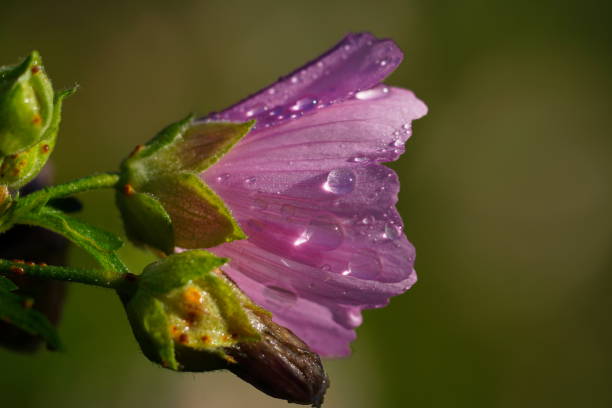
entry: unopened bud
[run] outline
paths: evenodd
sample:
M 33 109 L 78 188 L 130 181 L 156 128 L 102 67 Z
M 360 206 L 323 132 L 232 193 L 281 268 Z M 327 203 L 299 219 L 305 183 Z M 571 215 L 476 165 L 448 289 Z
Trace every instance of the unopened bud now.
M 45 73 L 40 56 L 35 50 L 20 65 L 0 68 L 0 156 L 6 156 L 17 153 L 37 143 L 43 136 L 50 124 L 53 116 L 53 105 L 54 93 L 50 81 Z
M 233 373 L 267 394 L 276 398 L 284 399 L 289 402 L 320 407 L 323 401 L 324 394 L 329 386 L 329 381 L 322 364 L 319 356 L 315 353 L 289 330 L 273 322 L 269 314 L 253 309 L 249 314 L 252 323 L 260 333 L 261 341 L 241 343 L 231 348 L 226 348 L 226 353 L 237 362 L 228 367 Z

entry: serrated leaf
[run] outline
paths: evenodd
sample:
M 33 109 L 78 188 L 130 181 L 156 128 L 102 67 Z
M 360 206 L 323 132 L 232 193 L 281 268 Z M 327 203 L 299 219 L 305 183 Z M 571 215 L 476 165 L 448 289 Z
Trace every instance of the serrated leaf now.
M 29 308 L 21 297 L 14 293 L 0 290 L 0 319 L 1 319 L 31 334 L 41 336 L 45 341 L 50 349 L 56 350 L 61 349 L 61 343 L 55 328 L 43 314 L 36 310 Z
M 65 237 L 86 251 L 104 268 L 120 272 L 127 273 L 128 269 L 114 252 L 123 245 L 123 241 L 116 235 L 92 226 L 52 208 L 45 206 L 36 211 L 22 215 L 17 221 L 19 223 L 39 226 L 55 232 Z

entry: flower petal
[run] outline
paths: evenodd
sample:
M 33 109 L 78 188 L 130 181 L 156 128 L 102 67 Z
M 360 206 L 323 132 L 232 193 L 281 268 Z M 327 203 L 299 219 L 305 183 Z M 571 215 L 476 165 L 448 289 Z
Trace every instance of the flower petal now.
M 268 127 L 301 115 L 315 108 L 320 108 L 350 98 L 355 92 L 371 88 L 379 83 L 397 68 L 404 56 L 393 40 L 379 39 L 368 33 L 349 34 L 331 50 L 290 74 L 282 78 L 276 83 L 262 90 L 220 113 L 212 116 L 207 119 L 238 121 L 257 120 L 256 128 Z
M 237 241 L 216 247 L 212 251 L 231 260 L 224 269 L 254 301 L 272 312 L 276 322 L 289 328 L 317 352 L 328 357 L 349 354 L 348 343 L 355 338 L 353 330 L 360 323 L 360 309 L 384 306 L 389 297 L 403 292 L 415 282 L 416 276 L 413 269 L 414 249 L 404 236 L 402 221 L 395 208 L 399 184 L 395 172 L 378 163 L 396 159 L 403 151 L 403 144 L 411 134 L 410 122 L 424 115 L 428 108 L 409 91 L 380 86 L 360 92 L 352 98 L 295 119 L 250 133 L 230 152 L 202 176 L 224 201 L 249 237 L 247 241 Z

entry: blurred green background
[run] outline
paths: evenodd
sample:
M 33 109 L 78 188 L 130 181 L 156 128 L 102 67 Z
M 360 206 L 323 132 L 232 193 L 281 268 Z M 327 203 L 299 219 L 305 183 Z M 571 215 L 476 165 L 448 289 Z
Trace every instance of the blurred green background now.
M 610 3 L 599 1 L 317 1 L 299 2 L 165 1 L 49 2 L 5 0 L 0 1 L 0 64 L 14 63 L 33 49 L 41 50 L 49 74 L 58 88 L 80 83 L 79 93 L 66 102 L 63 126 L 55 156 L 57 182 L 103 170 L 112 170 L 134 145 L 148 139 L 164 125 L 192 111 L 202 114 L 225 107 L 333 46 L 347 32 L 365 30 L 394 39 L 406 53 L 405 62 L 387 82 L 414 90 L 430 107 L 430 115 L 414 124 L 414 136 L 401 160 L 393 164 L 403 183 L 399 204 L 409 238 L 417 246 L 418 285 L 384 309 L 366 312 L 352 358 L 327 362 L 332 381 L 326 407 L 612 407 L 611 299 L 612 281 L 612 146 L 609 98 L 612 88 Z M 0 351 L 0 407 L 284 407 L 286 403 L 268 398 L 227 373 L 194 375 L 170 373 L 156 367 L 140 355 L 117 298 L 103 290 L 73 285 L 60 328 L 68 351 L 30 356 Z M 85 217 L 116 231 L 121 231 L 110 193 L 85 195 Z M 141 267 L 149 257 L 129 247 L 123 253 L 132 267 Z M 91 261 L 77 250 L 72 252 L 73 264 L 88 265 Z

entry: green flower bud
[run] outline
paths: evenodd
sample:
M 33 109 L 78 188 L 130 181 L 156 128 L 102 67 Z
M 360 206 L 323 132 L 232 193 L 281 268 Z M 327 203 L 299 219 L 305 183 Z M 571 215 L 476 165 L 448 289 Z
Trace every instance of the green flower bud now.
M 239 343 L 259 340 L 259 332 L 251 325 L 245 310 L 257 307 L 232 283 L 217 269 L 227 261 L 205 251 L 197 250 L 173 255 L 160 260 L 146 267 L 142 274 L 136 280 L 136 290 L 122 296 L 133 331 L 145 355 L 151 360 L 167 368 L 175 370 L 208 371 L 227 367 L 233 360 L 224 350 Z M 192 350 L 198 354 L 198 358 L 184 360 L 180 357 Z
M 122 163 L 120 187 L 117 193 L 117 201 L 128 237 L 137 244 L 143 244 L 167 253 L 172 253 L 175 246 L 191 249 L 212 247 L 222 243 L 247 238 L 220 198 L 200 178 L 200 173 L 213 164 L 236 143 L 247 134 L 254 122 L 239 123 L 219 122 L 196 123 L 190 115 L 185 119 L 167 127 L 148 143 L 137 147 L 131 155 Z
M 291 332 L 273 322 L 270 313 L 257 306 L 232 282 L 218 269 L 226 261 L 202 250 L 195 250 L 172 255 L 146 267 L 142 275 L 136 278 L 134 288 L 121 294 L 134 333 L 144 354 L 151 360 L 169 369 L 196 372 L 227 369 L 268 395 L 295 403 L 320 406 L 329 383 L 319 357 Z
M 53 101 L 54 93 L 50 81 L 45 74 L 40 55 L 34 50 L 22 63 L 16 66 L 0 68 L 0 156 L 6 156 L 17 153 L 37 143 L 44 135 L 52 120 L 54 107 Z
M 38 175 L 49 158 L 55 146 L 61 118 L 61 114 L 63 99 L 75 92 L 76 88 L 73 88 L 56 94 L 51 121 L 40 139 L 33 145 L 19 152 L 0 158 L 0 185 L 4 185 L 14 189 L 18 189 L 25 185 Z

